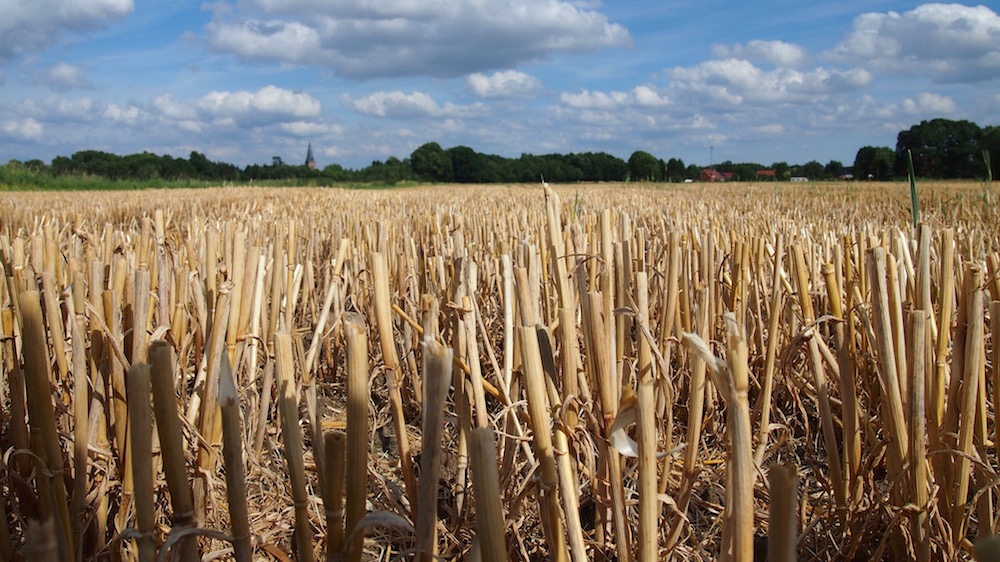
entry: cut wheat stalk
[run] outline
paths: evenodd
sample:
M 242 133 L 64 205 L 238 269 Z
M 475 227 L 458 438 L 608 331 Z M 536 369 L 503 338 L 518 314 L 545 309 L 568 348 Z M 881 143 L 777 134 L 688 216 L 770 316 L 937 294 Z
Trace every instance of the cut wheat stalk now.
M 423 395 L 425 402 L 422 420 L 422 444 L 421 467 L 416 516 L 416 533 L 418 560 L 432 561 L 438 552 L 437 537 L 437 513 L 444 416 L 444 408 L 437 406 L 444 405 L 451 381 L 452 350 L 428 338 L 423 345 L 424 366 L 423 371 Z
M 185 460 L 184 439 L 181 432 L 180 415 L 175 387 L 173 359 L 171 346 L 165 341 L 160 340 L 152 343 L 148 352 L 151 369 L 151 379 L 153 406 L 160 441 L 164 472 L 170 496 L 173 513 L 171 519 L 174 529 L 182 531 L 194 525 L 194 509 L 191 485 L 188 479 Z M 199 557 L 197 540 L 193 537 L 183 539 L 177 544 L 178 558 L 184 560 Z
M 945 422 L 945 409 L 948 392 L 948 349 L 951 339 L 954 308 L 955 286 L 953 229 L 942 229 L 941 234 L 940 267 L 938 295 L 938 331 L 934 349 L 934 365 L 928 385 L 931 391 L 928 397 L 929 415 L 928 433 L 930 450 L 943 450 L 947 445 L 941 433 L 941 429 Z M 943 456 L 937 456 L 933 462 L 935 478 L 944 483 L 950 472 L 948 459 Z
M 752 458 L 752 441 L 748 398 L 749 376 L 747 358 L 747 344 L 731 313 L 727 313 L 727 359 L 729 380 L 725 384 L 729 387 L 723 395 L 727 397 L 728 409 L 729 461 L 727 467 L 727 476 L 732 486 L 731 496 L 732 500 L 731 511 L 727 509 L 727 519 L 731 527 L 731 543 L 727 548 L 734 562 L 753 562 L 754 514 L 753 491 L 756 470 Z
M 129 436 L 133 461 L 133 485 L 136 510 L 136 525 L 139 562 L 154 562 L 157 552 L 155 533 L 154 479 L 152 461 L 152 416 L 150 404 L 150 367 L 142 362 L 131 365 L 127 377 L 130 426 Z
M 986 389 L 980 389 L 979 378 L 980 363 L 983 358 L 984 332 L 984 294 L 981 288 L 982 275 L 978 269 L 966 274 L 966 292 L 971 294 L 968 299 L 967 315 L 964 320 L 967 324 L 966 343 L 964 350 L 964 364 L 958 415 L 959 423 L 958 435 L 956 447 L 959 454 L 955 461 L 954 476 L 954 502 L 950 520 L 954 539 L 957 544 L 964 539 L 968 516 L 968 496 L 971 472 L 970 456 L 974 455 L 972 442 L 975 425 L 978 394 Z
M 798 477 L 795 465 L 790 463 L 772 465 L 768 473 L 770 488 L 770 498 L 767 551 L 767 559 L 773 562 L 794 562 L 798 561 L 797 552 L 798 526 L 797 515 L 797 485 Z
M 404 415 L 400 385 L 402 379 L 395 339 L 393 332 L 390 311 L 389 276 L 385 256 L 376 252 L 370 255 L 370 266 L 373 273 L 373 304 L 383 359 L 386 367 L 385 378 L 389 391 L 390 407 L 394 432 L 408 499 L 412 507 L 418 496 L 416 480 L 413 470 L 413 465 Z
M 930 527 L 927 506 L 929 495 L 925 440 L 925 360 L 928 340 L 927 319 L 929 314 L 921 309 L 910 312 L 910 347 L 908 360 L 911 396 L 910 400 L 911 408 L 909 427 L 910 431 L 909 457 L 911 494 L 918 511 L 912 515 L 912 533 L 914 543 L 917 562 L 927 562 L 931 556 L 929 535 Z
M 989 304 L 990 324 L 990 335 L 992 343 L 992 355 L 991 359 L 992 369 L 992 378 L 991 382 L 994 390 L 994 409 L 1000 402 L 1000 300 L 994 300 Z M 995 433 L 993 437 L 994 445 L 998 459 L 1000 459 L 1000 424 L 994 426 Z
M 495 440 L 491 428 L 475 428 L 470 433 L 470 452 L 477 518 L 477 538 L 479 545 L 483 562 L 503 562 L 508 560 L 505 533 L 506 526 L 501 499 Z
M 234 377 L 226 354 L 221 356 L 219 397 L 222 419 L 223 454 L 226 473 L 227 496 L 233 540 L 234 558 L 239 562 L 249 562 L 253 559 L 244 472 L 243 451 L 243 432 L 241 427 L 239 402 Z
M 20 293 L 19 301 L 25 345 L 22 350 L 24 358 L 24 378 L 28 420 L 32 438 L 31 447 L 42 463 L 46 475 L 39 474 L 35 481 L 39 496 L 42 522 L 50 516 L 55 523 L 55 535 L 60 558 L 67 561 L 75 551 L 70 519 L 67 493 L 62 476 L 63 461 L 55 416 L 49 370 L 49 362 L 39 294 L 35 289 Z
M 800 307 L 803 323 L 811 333 L 808 337 L 808 345 L 813 375 L 813 383 L 816 391 L 825 448 L 833 493 L 838 514 L 842 521 L 846 521 L 847 500 L 846 489 L 847 483 L 844 478 L 840 455 L 838 449 L 826 375 L 821 360 L 819 346 L 819 335 L 813 325 L 816 319 L 810 294 L 808 273 L 802 250 L 798 244 L 793 244 L 792 253 Z
M 687 442 L 683 459 L 682 479 L 677 503 L 680 514 L 686 514 L 699 468 L 698 453 L 702 436 L 702 423 L 706 386 L 706 373 L 707 365 L 705 359 L 697 354 L 692 354 L 691 372 L 688 387 L 688 412 Z M 698 309 L 697 334 L 703 340 L 708 337 L 708 305 L 709 293 L 706 288 L 699 288 L 697 296 Z M 670 549 L 678 539 L 683 528 L 684 521 L 676 519 L 667 543 Z
M 89 425 L 89 406 L 90 402 L 88 373 L 85 346 L 86 318 L 85 313 L 85 283 L 81 272 L 74 271 L 72 288 L 73 320 L 72 328 L 73 396 L 72 400 L 74 425 L 73 446 L 74 484 L 71 500 L 70 515 L 74 530 L 74 544 L 82 544 L 85 528 L 83 524 L 84 511 L 86 507 L 85 496 L 90 486 L 89 469 L 88 446 L 90 440 Z M 75 555 L 74 559 L 79 560 Z
M 119 302 L 115 291 L 108 289 L 103 292 L 103 301 L 105 316 L 108 320 L 106 342 L 114 351 L 119 361 L 111 361 L 111 366 L 107 394 L 111 402 L 110 409 L 116 456 L 115 463 L 121 488 L 120 508 L 114 522 L 118 533 L 124 529 L 132 498 L 132 481 L 130 452 L 127 443 L 127 409 L 125 371 L 129 365 L 121 350 L 122 335 L 121 312 L 118 306 Z
M 892 335 L 886 278 L 885 250 L 879 247 L 871 249 L 866 257 L 868 273 L 871 283 L 875 338 L 875 346 L 880 367 L 878 375 L 886 408 L 885 419 L 885 428 L 889 437 L 889 450 L 897 473 L 893 474 L 894 479 L 906 458 L 908 438 L 896 364 L 896 358 Z
M 347 434 L 346 451 L 348 462 L 346 473 L 346 485 L 345 536 L 351 536 L 366 512 L 368 457 L 369 453 L 368 430 L 369 407 L 368 388 L 369 369 L 368 360 L 368 343 L 364 326 L 355 320 L 350 320 L 345 327 L 347 355 Z M 356 562 L 361 559 L 364 535 L 358 532 L 355 539 L 345 544 L 347 562 Z
M 637 489 L 639 497 L 638 546 L 638 561 L 643 562 L 651 562 L 659 559 L 659 507 L 656 452 L 657 446 L 655 387 L 656 376 L 653 370 L 652 354 L 649 340 L 644 337 L 638 337 L 637 410 L 638 462 L 639 478 Z M 636 276 L 635 290 L 635 302 L 638 308 L 637 313 L 641 319 L 640 324 L 644 324 L 649 314 L 648 282 L 646 271 L 639 271 Z
M 844 319 L 845 312 L 842 302 L 843 291 L 835 273 L 835 267 L 830 263 L 826 263 L 823 268 L 827 297 L 831 314 L 840 321 L 834 326 L 834 333 L 836 337 L 837 361 L 839 368 L 839 393 L 842 401 L 843 439 L 843 489 L 846 495 L 847 508 L 850 509 L 852 504 L 861 492 L 860 488 L 861 482 L 858 478 L 861 472 L 861 442 L 857 388 L 855 380 L 854 364 L 851 355 L 852 344 L 848 337 L 848 330 L 844 327 L 848 320 Z
M 528 405 L 528 410 L 533 430 L 532 435 L 535 453 L 539 461 L 541 477 L 540 509 L 543 515 L 549 559 L 563 561 L 569 560 L 564 533 L 558 491 L 558 475 L 552 443 L 551 427 L 552 423 L 537 336 L 536 331 L 530 326 L 521 326 L 517 331 L 522 352 L 525 383 Z
M 231 248 L 232 256 L 230 260 L 230 275 L 228 279 L 231 283 L 231 301 L 227 323 L 225 344 L 230 364 L 236 364 L 236 342 L 239 335 L 241 310 L 243 303 L 243 297 L 246 260 L 246 232 L 241 229 L 235 232 L 231 247 L 227 245 L 227 251 Z
M 220 356 L 224 352 L 225 336 L 225 328 L 228 320 L 231 297 L 228 286 L 219 287 L 217 301 L 214 308 L 215 312 L 206 359 L 205 374 L 201 381 L 201 398 L 199 402 L 194 396 L 189 403 L 189 415 L 195 407 L 199 413 L 197 428 L 203 439 L 197 453 L 197 476 L 194 483 L 194 497 L 196 520 L 200 527 L 203 522 L 207 508 L 208 482 L 209 475 L 214 473 L 217 460 L 215 445 L 218 437 L 217 428 L 221 431 L 221 419 L 217 420 L 218 402 L 218 382 L 220 366 Z
M 314 559 L 311 530 L 308 513 L 308 500 L 304 462 L 304 454 L 301 434 L 298 422 L 298 408 L 295 397 L 296 390 L 294 358 L 291 335 L 280 331 L 275 333 L 275 367 L 279 392 L 278 401 L 284 450 L 292 491 L 295 514 L 295 548 L 299 560 L 310 562 Z
M 779 233 L 776 240 L 773 264 L 773 274 L 768 325 L 768 335 L 765 356 L 765 366 L 760 403 L 761 407 L 760 420 L 758 436 L 758 447 L 755 453 L 755 462 L 761 464 L 767 447 L 770 425 L 775 366 L 779 339 L 778 327 L 781 316 L 779 312 L 783 295 L 779 272 L 782 266 L 783 252 L 783 236 Z
M 329 431 L 324 436 L 325 441 L 324 450 L 326 457 L 324 465 L 327 472 L 324 482 L 326 488 L 323 496 L 327 528 L 326 562 L 334 562 L 340 558 L 340 552 L 344 544 L 344 497 L 347 462 L 346 451 L 346 434 L 342 431 Z

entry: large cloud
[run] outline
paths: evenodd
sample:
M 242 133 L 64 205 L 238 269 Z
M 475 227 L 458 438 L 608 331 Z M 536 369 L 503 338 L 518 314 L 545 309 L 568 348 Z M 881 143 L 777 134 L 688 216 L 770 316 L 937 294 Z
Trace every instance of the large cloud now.
M 583 90 L 577 93 L 561 93 L 560 98 L 561 103 L 569 108 L 580 109 L 590 109 L 611 110 L 629 107 L 638 107 L 653 108 L 666 106 L 670 104 L 669 98 L 658 90 L 648 85 L 638 85 L 630 92 L 616 91 L 606 92 Z
M 320 102 L 309 94 L 287 90 L 270 85 L 255 91 L 213 91 L 194 99 L 177 99 L 171 92 L 155 96 L 147 102 L 134 101 L 123 104 L 98 102 L 88 97 L 76 98 L 53 96 L 37 99 L 26 99 L 19 104 L 13 114 L 23 119 L 41 123 L 96 123 L 118 126 L 149 126 L 175 128 L 193 132 L 202 132 L 213 128 L 249 130 L 277 125 L 287 132 L 298 134 L 306 131 L 317 132 L 331 129 L 322 122 Z
M 737 44 L 730 47 L 722 45 L 714 45 L 712 51 L 718 58 L 733 58 L 768 64 L 781 67 L 797 67 L 807 60 L 808 56 L 807 51 L 801 46 L 776 40 L 772 41 L 753 40 L 745 44 Z
M 85 31 L 97 28 L 107 20 L 124 17 L 134 10 L 134 0 L 0 0 L 0 64 L 22 53 L 47 48 L 57 43 L 65 31 Z
M 764 103 L 813 103 L 827 95 L 855 90 L 868 85 L 872 80 L 871 74 L 863 69 L 851 69 L 844 71 L 819 67 L 806 72 L 783 68 L 766 71 L 745 60 L 733 59 L 707 61 L 692 67 L 678 67 L 669 71 L 672 87 L 680 91 L 696 94 L 731 107 L 757 102 Z
M 24 117 L 30 117 L 42 121 L 64 121 L 74 123 L 79 123 L 93 121 L 105 108 L 89 97 L 75 98 L 70 98 L 62 96 L 52 95 L 42 98 L 31 98 L 23 100 L 17 107 L 15 114 Z
M 5 121 L 0 125 L 0 130 L 6 134 L 26 140 L 38 140 L 43 136 L 44 128 L 42 124 L 31 117 L 21 120 L 14 119 Z
M 952 98 L 938 94 L 924 92 L 917 94 L 916 99 L 912 99 L 908 98 L 904 100 L 903 107 L 909 115 L 947 115 L 956 112 L 956 104 Z
M 555 53 L 592 51 L 609 46 L 624 46 L 632 43 L 628 31 L 598 12 L 560 0 L 471 0 L 419 2 L 408 0 L 326 2 L 317 0 L 254 0 L 234 6 L 214 4 L 215 16 L 206 28 L 210 45 L 218 51 L 233 53 L 245 59 L 327 67 L 344 76 L 359 77 L 400 76 L 457 76 L 503 68 L 512 68 L 523 62 L 541 59 Z
M 305 93 L 299 93 L 269 85 L 255 92 L 241 91 L 212 91 L 200 98 L 195 104 L 200 114 L 205 118 L 224 121 L 232 121 L 250 125 L 293 120 L 300 118 L 318 117 L 321 113 L 321 104 L 317 99 Z
M 0 103 L 0 152 L 21 159 L 68 154 L 82 149 L 93 148 L 124 154 L 146 150 L 183 157 L 194 149 L 211 157 L 243 165 L 252 162 L 269 162 L 272 155 L 283 155 L 290 161 L 304 160 L 307 143 L 312 143 L 317 156 L 324 150 L 342 141 L 345 134 L 343 126 L 324 119 L 319 101 L 311 95 L 274 86 L 267 86 L 256 90 L 218 90 L 191 97 L 165 92 L 146 98 L 132 98 L 114 101 L 56 94 L 40 97 L 28 97 L 17 103 Z M 38 145 L 49 153 L 39 153 Z
M 936 82 L 971 82 L 997 79 L 1000 75 L 1000 16 L 987 6 L 970 7 L 957 4 L 924 4 L 908 12 L 868 13 L 854 19 L 853 29 L 845 39 L 827 54 L 832 59 L 867 65 L 880 70 L 910 72 L 929 75 Z
M 541 88 L 541 82 L 536 78 L 525 73 L 513 70 L 497 71 L 490 76 L 480 73 L 476 73 L 467 77 L 467 82 L 469 86 L 476 95 L 483 98 L 498 98 L 521 97 L 529 96 Z
M 448 102 L 440 104 L 425 92 L 413 92 L 408 94 L 397 90 L 395 91 L 379 91 L 359 98 L 355 98 L 348 94 L 341 96 L 342 103 L 351 110 L 359 114 L 378 117 L 399 118 L 429 117 L 458 118 L 469 117 L 482 112 L 483 107 L 479 104 L 467 105 L 458 105 Z

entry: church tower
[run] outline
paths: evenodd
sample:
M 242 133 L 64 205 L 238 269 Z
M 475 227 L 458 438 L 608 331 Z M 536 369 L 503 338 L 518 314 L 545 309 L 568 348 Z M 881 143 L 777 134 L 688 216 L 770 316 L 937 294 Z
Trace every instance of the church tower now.
M 314 159 L 313 154 L 311 147 L 311 143 L 309 143 L 307 153 L 305 164 L 310 170 L 315 170 L 317 167 L 316 163 Z

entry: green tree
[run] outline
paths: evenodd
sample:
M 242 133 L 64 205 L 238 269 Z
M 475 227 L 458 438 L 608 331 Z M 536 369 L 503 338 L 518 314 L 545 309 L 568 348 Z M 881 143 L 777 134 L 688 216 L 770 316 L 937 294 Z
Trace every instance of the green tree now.
M 70 158 L 63 156 L 57 156 L 51 161 L 50 170 L 53 175 L 60 176 L 69 175 L 77 173 L 73 162 Z
M 676 182 L 682 182 L 685 178 L 685 166 L 682 160 L 678 158 L 670 158 L 666 164 L 666 176 L 669 181 Z
M 980 144 L 983 132 L 977 124 L 964 120 L 957 121 L 940 118 L 922 122 L 905 131 L 901 131 L 897 136 L 895 173 L 905 176 L 907 166 L 906 151 L 911 150 L 915 175 L 923 177 L 942 178 L 973 178 L 982 176 L 983 166 Z
M 196 151 L 192 151 L 189 156 L 188 161 L 199 179 L 216 179 L 215 176 L 214 164 L 203 154 Z
M 896 159 L 896 153 L 892 148 L 886 147 L 881 147 L 865 146 L 858 150 L 854 163 L 854 174 L 856 179 L 865 179 L 884 180 L 889 178 L 893 170 Z
M 783 180 L 787 181 L 791 176 L 791 169 L 787 162 L 776 162 L 771 165 L 771 168 L 775 170 L 775 175 L 777 180 L 781 181 Z
M 659 161 L 652 155 L 647 152 L 641 151 L 636 151 L 630 157 L 628 161 L 628 169 L 630 178 L 634 181 L 659 181 L 661 179 Z
M 43 160 L 37 159 L 31 159 L 25 162 L 24 166 L 33 172 L 38 172 L 45 171 L 47 168 Z
M 843 175 L 844 167 L 841 161 L 835 160 L 831 160 L 824 168 L 825 173 L 828 178 L 836 178 L 842 174 Z
M 801 174 L 812 180 L 822 179 L 825 172 L 824 166 L 817 161 L 814 160 L 807 163 L 801 167 Z
M 416 176 L 425 180 L 437 182 L 447 182 L 453 180 L 452 169 L 452 162 L 447 153 L 435 142 L 430 142 L 422 145 L 412 152 L 409 160 L 411 168 Z
M 448 149 L 446 152 L 451 162 L 454 181 L 461 183 L 476 183 L 485 181 L 486 169 L 486 159 L 480 154 L 471 148 L 466 146 L 456 146 Z

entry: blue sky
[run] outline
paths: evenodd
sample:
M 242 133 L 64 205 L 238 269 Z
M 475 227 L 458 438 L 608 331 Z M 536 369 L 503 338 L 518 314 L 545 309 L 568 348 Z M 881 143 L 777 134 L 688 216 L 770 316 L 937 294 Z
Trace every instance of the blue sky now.
M 0 0 L 0 161 L 69 155 L 78 150 L 99 149 L 122 154 L 143 151 L 186 157 L 193 150 L 234 164 L 268 163 L 275 154 L 297 164 L 311 141 L 319 166 L 335 163 L 354 168 L 393 156 L 404 158 L 426 141 L 508 156 L 530 153 L 605 151 L 626 158 L 637 149 L 702 165 L 725 160 L 802 163 L 809 160 L 853 162 L 857 149 L 865 145 L 894 146 L 897 132 L 930 118 L 968 119 L 983 125 L 1000 125 L 1000 19 L 997 9 L 975 4 L 920 4 L 890 1 L 784 2 L 537 0 L 221 0 L 215 2 L 131 0 Z

